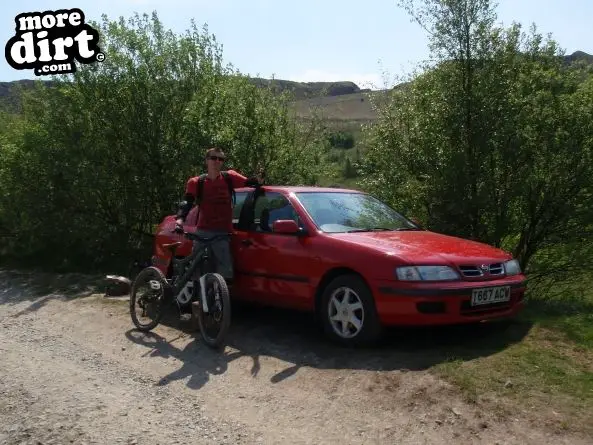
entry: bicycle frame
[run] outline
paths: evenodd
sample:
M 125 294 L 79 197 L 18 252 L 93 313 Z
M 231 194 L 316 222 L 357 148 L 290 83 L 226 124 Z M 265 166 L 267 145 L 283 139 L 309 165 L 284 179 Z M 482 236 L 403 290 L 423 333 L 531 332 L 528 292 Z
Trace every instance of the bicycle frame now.
M 176 300 L 179 294 L 191 279 L 197 269 L 201 269 L 199 275 L 201 307 L 204 312 L 208 314 L 208 304 L 206 300 L 205 286 L 204 282 L 206 273 L 209 273 L 205 270 L 205 260 L 211 261 L 216 258 L 210 243 L 222 236 L 215 236 L 210 238 L 199 240 L 199 244 L 197 249 L 192 249 L 191 254 L 182 259 L 172 258 L 174 273 L 174 279 L 168 280 Z M 189 267 L 185 267 L 189 264 Z

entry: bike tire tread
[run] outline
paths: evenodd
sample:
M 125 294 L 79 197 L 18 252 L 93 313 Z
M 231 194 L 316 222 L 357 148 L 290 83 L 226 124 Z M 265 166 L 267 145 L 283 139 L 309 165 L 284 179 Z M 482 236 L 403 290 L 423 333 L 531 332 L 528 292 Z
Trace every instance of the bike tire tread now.
M 198 324 L 202 338 L 206 344 L 208 346 L 215 349 L 221 348 L 224 344 L 227 335 L 230 328 L 231 318 L 231 306 L 230 293 L 225 279 L 219 273 L 208 273 L 206 276 L 206 286 L 208 286 L 208 281 L 214 281 L 218 282 L 221 292 L 221 296 L 223 308 L 222 320 L 220 329 L 216 338 L 210 338 L 205 334 L 204 321 L 204 313 L 200 310 L 197 317 Z
M 159 269 L 153 266 L 150 266 L 143 269 L 139 272 L 134 280 L 130 291 L 129 308 L 132 320 L 137 329 L 143 332 L 148 332 L 155 328 L 160 322 L 162 318 L 167 288 L 166 288 L 168 284 L 164 275 Z M 139 322 L 135 309 L 136 301 L 136 293 L 138 286 L 138 284 L 147 279 L 156 279 L 160 280 L 163 287 L 163 293 L 157 315 L 151 323 L 144 325 Z

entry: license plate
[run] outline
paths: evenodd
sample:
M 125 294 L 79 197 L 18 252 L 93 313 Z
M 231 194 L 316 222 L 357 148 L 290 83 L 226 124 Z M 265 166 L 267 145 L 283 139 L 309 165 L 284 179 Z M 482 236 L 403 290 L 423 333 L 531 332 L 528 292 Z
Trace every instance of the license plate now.
M 472 291 L 471 305 L 473 306 L 497 303 L 510 301 L 510 294 L 511 296 L 510 286 L 502 286 L 500 287 L 494 287 L 474 289 Z

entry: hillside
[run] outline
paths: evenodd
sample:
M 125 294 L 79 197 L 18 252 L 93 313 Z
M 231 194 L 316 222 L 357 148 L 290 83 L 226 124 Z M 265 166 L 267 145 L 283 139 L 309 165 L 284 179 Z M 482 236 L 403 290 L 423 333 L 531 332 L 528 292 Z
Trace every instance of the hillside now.
M 365 91 L 370 91 L 361 89 L 354 83 L 349 81 L 331 82 L 300 82 L 278 79 L 274 79 L 252 78 L 251 81 L 255 84 L 262 87 L 272 86 L 273 90 L 279 93 L 287 91 L 293 94 L 296 100 L 320 97 L 331 97 L 354 94 L 358 94 Z
M 353 82 L 348 81 L 330 82 L 298 82 L 280 79 L 250 78 L 254 84 L 261 87 L 270 87 L 279 94 L 287 91 L 294 95 L 297 115 L 301 118 L 305 119 L 309 118 L 315 113 L 331 122 L 347 124 L 351 123 L 356 124 L 367 122 L 376 118 L 376 114 L 371 105 L 371 99 L 378 99 L 384 91 L 372 91 L 368 89 L 362 89 Z M 0 103 L 6 104 L 12 109 L 19 108 L 14 87 L 20 85 L 26 88 L 32 88 L 35 81 L 26 79 L 12 82 L 0 82 Z M 584 62 L 593 65 L 593 56 L 583 51 L 577 51 L 563 57 L 565 64 Z M 44 81 L 44 83 L 51 86 L 51 81 Z M 399 84 L 396 88 L 404 86 Z
M 313 98 L 326 97 L 334 97 L 350 95 L 357 95 L 369 90 L 360 89 L 355 83 L 349 81 L 331 82 L 298 82 L 280 79 L 275 79 L 251 78 L 250 80 L 256 85 L 264 88 L 271 87 L 273 91 L 279 93 L 288 92 L 292 94 L 296 100 L 305 100 Z M 0 102 L 7 104 L 11 109 L 18 108 L 18 102 L 15 87 L 20 86 L 26 89 L 33 88 L 35 80 L 27 79 L 8 82 L 0 82 Z M 44 84 L 51 86 L 53 81 L 47 80 L 41 80 Z
M 571 54 L 564 57 L 565 62 L 568 63 L 578 62 L 581 61 L 589 64 L 593 64 L 593 55 L 588 54 L 582 51 L 575 51 L 575 52 Z
M 351 123 L 360 124 L 376 119 L 377 114 L 373 105 L 380 103 L 381 99 L 386 97 L 386 93 L 391 90 L 376 90 L 370 91 L 361 90 L 361 92 L 336 96 L 332 97 L 323 96 L 307 99 L 297 100 L 294 105 L 297 116 L 302 119 L 308 119 L 316 115 L 330 122 L 340 121 L 344 123 Z M 406 87 L 407 83 L 403 83 L 395 86 L 392 90 L 399 90 Z
M 309 118 L 315 113 L 328 120 L 336 120 L 365 121 L 374 119 L 377 115 L 371 106 L 371 95 L 376 96 L 378 92 L 361 92 L 351 94 L 329 97 L 317 97 L 309 99 L 300 100 L 295 102 L 295 109 L 298 117 L 303 118 Z
M 376 119 L 376 113 L 372 107 L 372 101 L 380 100 L 381 96 L 385 94 L 386 90 L 372 91 L 364 90 L 348 94 L 334 95 L 319 95 L 315 97 L 302 99 L 295 102 L 297 116 L 304 119 L 310 118 L 315 114 L 334 124 L 334 126 L 344 129 L 351 125 L 356 125 Z M 573 63 L 582 62 L 593 65 L 593 56 L 580 50 L 563 57 L 564 63 L 568 65 Z M 403 88 L 407 84 L 399 84 L 393 88 Z

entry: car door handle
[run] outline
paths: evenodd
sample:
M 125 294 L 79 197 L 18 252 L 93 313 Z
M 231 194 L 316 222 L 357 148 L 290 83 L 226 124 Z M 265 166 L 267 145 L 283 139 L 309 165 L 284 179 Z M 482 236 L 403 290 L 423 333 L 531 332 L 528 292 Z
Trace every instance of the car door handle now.
M 249 246 L 253 245 L 253 241 L 250 239 L 245 239 L 241 241 L 243 245 Z

